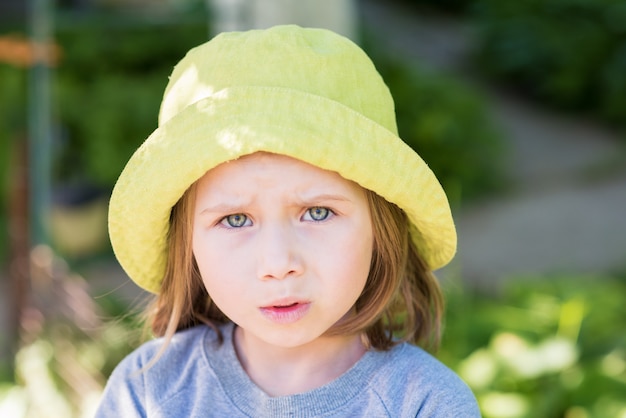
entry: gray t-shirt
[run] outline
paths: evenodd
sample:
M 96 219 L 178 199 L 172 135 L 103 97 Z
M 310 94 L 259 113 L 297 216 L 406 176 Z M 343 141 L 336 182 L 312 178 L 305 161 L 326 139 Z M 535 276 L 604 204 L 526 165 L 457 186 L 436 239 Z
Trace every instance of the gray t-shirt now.
M 222 326 L 224 343 L 219 345 L 214 331 L 203 325 L 177 333 L 159 360 L 149 370 L 141 370 L 159 350 L 162 340 L 148 342 L 126 357 L 113 372 L 106 386 L 96 417 L 256 417 L 411 417 L 468 418 L 481 417 L 473 393 L 456 374 L 422 349 L 405 343 L 385 352 L 370 350 L 350 369 L 337 379 L 319 388 L 303 393 L 288 396 L 270 397 L 251 381 L 239 363 L 232 342 L 233 324 Z

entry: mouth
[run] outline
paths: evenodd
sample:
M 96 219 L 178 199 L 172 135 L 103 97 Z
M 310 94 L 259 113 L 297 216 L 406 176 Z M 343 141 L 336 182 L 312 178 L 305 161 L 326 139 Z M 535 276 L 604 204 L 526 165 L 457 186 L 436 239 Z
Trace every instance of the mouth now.
M 305 316 L 309 310 L 311 302 L 303 300 L 284 300 L 282 301 L 275 301 L 268 305 L 259 308 L 260 311 L 266 319 L 278 324 L 288 324 L 297 322 Z
M 287 310 L 290 308 L 294 307 L 299 304 L 301 303 L 299 302 L 292 302 L 294 303 L 278 305 L 273 305 L 266 308 L 278 309 L 280 310 L 282 309 Z

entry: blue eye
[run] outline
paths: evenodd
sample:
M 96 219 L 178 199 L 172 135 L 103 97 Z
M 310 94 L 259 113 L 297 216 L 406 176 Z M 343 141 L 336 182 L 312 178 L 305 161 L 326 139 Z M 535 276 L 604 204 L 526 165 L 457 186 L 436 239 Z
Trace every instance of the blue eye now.
M 328 218 L 331 213 L 331 212 L 328 208 L 322 207 L 312 207 L 307 210 L 306 214 L 311 220 L 316 221 L 322 221 Z
M 229 215 L 223 218 L 221 222 L 222 224 L 226 223 L 229 227 L 235 228 L 239 228 L 245 226 L 249 224 L 249 220 L 247 216 L 243 214 L 232 214 L 234 215 Z

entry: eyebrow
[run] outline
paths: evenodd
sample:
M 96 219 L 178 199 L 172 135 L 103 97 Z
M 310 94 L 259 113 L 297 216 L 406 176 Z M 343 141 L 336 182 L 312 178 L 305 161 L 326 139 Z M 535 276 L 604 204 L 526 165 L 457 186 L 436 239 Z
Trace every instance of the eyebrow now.
M 241 202 L 231 203 L 226 203 L 222 202 L 214 204 L 215 205 L 210 204 L 200 211 L 200 215 L 204 214 L 213 213 L 237 213 L 242 212 L 242 208 L 249 204 L 249 202 L 245 202 Z
M 337 194 L 311 194 L 310 196 L 306 196 L 296 195 L 294 198 L 297 203 L 304 206 L 308 205 L 312 205 L 318 202 L 334 201 L 343 202 L 349 202 L 352 200 L 346 196 Z

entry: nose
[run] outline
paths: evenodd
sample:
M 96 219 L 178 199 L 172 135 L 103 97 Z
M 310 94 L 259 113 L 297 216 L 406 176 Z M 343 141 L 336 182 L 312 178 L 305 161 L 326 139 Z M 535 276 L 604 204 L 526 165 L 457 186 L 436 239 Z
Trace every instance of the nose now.
M 257 271 L 258 277 L 262 280 L 282 279 L 299 276 L 303 270 L 303 266 L 296 233 L 289 225 L 279 225 L 274 224 L 262 226 L 259 231 L 257 247 L 258 245 Z

